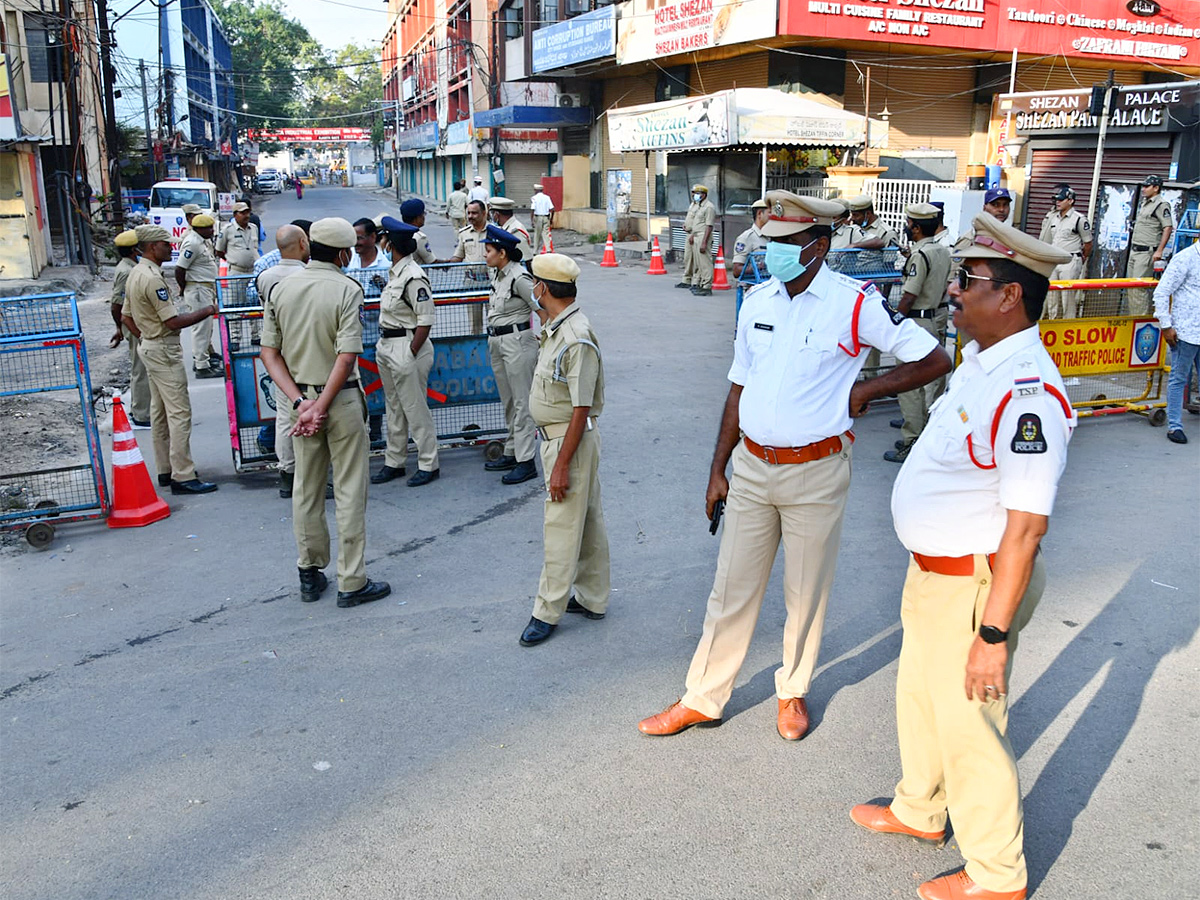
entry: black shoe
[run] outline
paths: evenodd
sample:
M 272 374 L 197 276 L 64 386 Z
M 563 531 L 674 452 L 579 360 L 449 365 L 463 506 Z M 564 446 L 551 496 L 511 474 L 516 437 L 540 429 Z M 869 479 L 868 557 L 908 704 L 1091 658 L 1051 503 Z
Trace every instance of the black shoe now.
M 219 378 L 223 377 L 223 373 L 219 368 L 211 367 L 193 369 L 195 378 L 200 379 Z
M 693 288 L 692 292 L 694 296 L 712 296 L 713 292 L 711 288 Z
M 895 450 L 888 451 L 882 456 L 886 461 L 900 463 L 904 462 L 910 452 L 915 441 L 907 443 Z
M 577 602 L 576 598 L 573 595 L 568 601 L 566 609 L 566 613 L 575 613 L 584 615 L 587 618 L 593 620 L 600 620 L 605 618 L 606 613 L 598 613 L 590 610 Z
M 138 428 L 147 429 L 151 427 L 151 424 L 149 420 L 140 420 L 131 416 L 130 420 L 133 426 Z
M 299 568 L 299 576 L 301 588 L 301 601 L 306 602 L 316 602 L 328 584 L 327 577 L 318 568 Z
M 171 494 L 201 494 L 213 492 L 218 489 L 218 485 L 214 483 L 203 482 L 197 478 L 184 482 L 177 482 L 172 480 L 170 483 Z
M 352 607 L 384 598 L 391 593 L 390 585 L 386 582 L 376 582 L 368 580 L 362 588 L 352 592 L 339 591 L 337 603 L 338 608 L 347 608 Z
M 1171 442 L 1179 444 L 1186 444 L 1188 440 L 1184 432 L 1180 429 L 1177 429 L 1172 431 L 1168 432 L 1167 437 Z
M 904 424 L 904 418 L 897 418 L 889 421 L 890 427 L 898 429 L 902 428 Z
M 681 281 L 675 285 L 675 288 L 680 289 L 686 289 L 691 290 L 692 286 L 690 282 Z
M 171 485 L 172 481 L 170 473 L 161 473 L 157 475 L 158 486 L 166 487 Z
M 503 484 L 510 485 L 515 485 L 534 478 L 538 475 L 536 465 L 532 459 L 519 463 L 501 479 Z
M 556 626 L 542 621 L 532 616 L 519 640 L 520 645 L 528 647 L 534 646 L 544 641 L 550 637 Z
M 425 485 L 437 480 L 440 476 L 440 469 L 436 469 L 431 471 L 419 470 L 406 482 L 408 487 L 417 487 Z
M 280 473 L 280 483 L 279 494 L 280 498 L 287 499 L 293 497 L 294 479 L 294 473 L 281 471 Z
M 503 455 L 497 459 L 485 462 L 485 471 L 502 471 L 514 468 L 519 464 L 515 456 Z
M 371 484 L 383 484 L 400 477 L 403 477 L 406 473 L 405 467 L 392 467 L 386 464 L 370 477 Z
M 905 446 L 906 442 L 904 439 L 897 439 L 894 444 L 896 450 L 900 450 Z

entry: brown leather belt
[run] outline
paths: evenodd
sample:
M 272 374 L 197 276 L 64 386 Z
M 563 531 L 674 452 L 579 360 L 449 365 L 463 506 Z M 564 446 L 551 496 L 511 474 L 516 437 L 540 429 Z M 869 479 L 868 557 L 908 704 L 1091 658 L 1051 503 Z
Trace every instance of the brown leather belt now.
M 927 556 L 913 552 L 912 557 L 922 571 L 946 576 L 969 577 L 975 574 L 975 555 L 969 555 L 958 557 L 939 557 Z M 994 569 L 995 553 L 986 555 L 989 569 Z
M 834 436 L 800 447 L 778 447 L 762 446 L 744 435 L 743 442 L 751 454 L 772 465 L 789 464 L 800 464 L 818 460 L 839 453 L 843 448 L 843 436 Z M 854 440 L 853 432 L 848 430 L 845 434 L 851 444 Z

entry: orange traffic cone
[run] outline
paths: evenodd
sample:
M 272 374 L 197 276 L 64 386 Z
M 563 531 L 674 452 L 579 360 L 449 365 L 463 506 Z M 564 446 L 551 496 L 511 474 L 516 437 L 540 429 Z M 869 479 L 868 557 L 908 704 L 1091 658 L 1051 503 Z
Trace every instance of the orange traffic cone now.
M 618 263 L 616 258 L 612 234 L 608 233 L 606 246 L 600 267 L 617 267 Z
M 547 228 L 546 237 L 546 241 L 543 246 L 542 253 L 555 253 L 551 229 Z
M 113 504 L 107 523 L 109 528 L 140 527 L 170 516 L 170 510 L 166 502 L 161 499 L 156 492 L 119 396 L 113 396 Z
M 647 274 L 654 275 L 665 275 L 669 273 L 665 269 L 657 235 L 653 237 L 652 251 L 650 265 Z
M 712 285 L 712 290 L 731 290 L 731 286 L 727 277 L 725 261 L 723 254 L 723 248 L 719 246 L 716 260 L 714 268 L 714 277 Z

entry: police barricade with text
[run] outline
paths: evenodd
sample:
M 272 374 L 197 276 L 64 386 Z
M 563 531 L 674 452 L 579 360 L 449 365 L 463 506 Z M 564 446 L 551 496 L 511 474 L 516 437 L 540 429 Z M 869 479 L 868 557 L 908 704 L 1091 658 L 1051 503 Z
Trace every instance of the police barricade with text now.
M 56 525 L 107 517 L 110 501 L 93 400 L 87 354 L 74 292 L 22 296 L 0 299 L 0 416 L 8 425 L 9 439 L 0 444 L 0 529 L 24 529 L 26 540 L 36 549 L 45 549 L 52 541 Z M 19 439 L 22 418 L 32 427 L 41 426 L 35 433 L 37 450 L 31 450 L 31 441 Z
M 1153 289 L 1156 281 L 1145 279 L 1052 281 L 1051 291 L 1080 291 L 1080 308 L 1089 315 L 1072 319 L 1042 319 L 1039 323 L 1042 342 L 1062 375 L 1069 400 L 1080 418 L 1130 412 L 1149 417 L 1151 425 L 1160 426 L 1167 422 L 1163 395 L 1164 372 L 1168 371 L 1168 353 L 1157 320 L 1153 314 L 1129 316 L 1126 292 L 1130 289 Z

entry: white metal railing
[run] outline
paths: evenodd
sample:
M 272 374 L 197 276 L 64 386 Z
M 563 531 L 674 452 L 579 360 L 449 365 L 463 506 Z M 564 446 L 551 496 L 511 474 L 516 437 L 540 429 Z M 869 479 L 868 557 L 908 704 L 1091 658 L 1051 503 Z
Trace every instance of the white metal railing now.
M 929 180 L 883 179 L 876 178 L 864 180 L 864 193 L 871 197 L 876 214 L 880 216 L 888 226 L 901 233 L 905 222 L 904 208 L 910 204 L 928 202 L 933 188 L 965 190 L 965 184 Z

